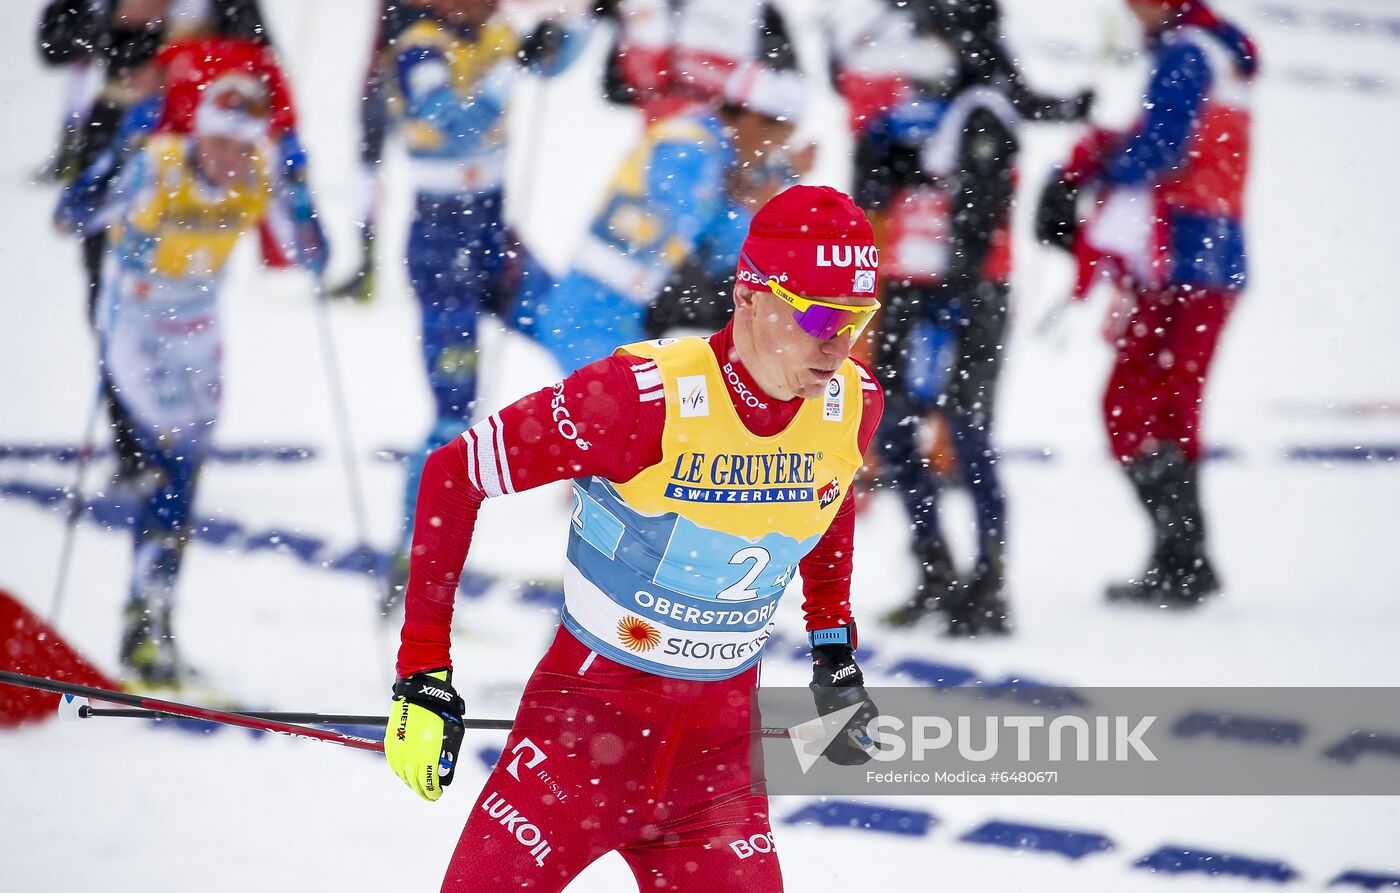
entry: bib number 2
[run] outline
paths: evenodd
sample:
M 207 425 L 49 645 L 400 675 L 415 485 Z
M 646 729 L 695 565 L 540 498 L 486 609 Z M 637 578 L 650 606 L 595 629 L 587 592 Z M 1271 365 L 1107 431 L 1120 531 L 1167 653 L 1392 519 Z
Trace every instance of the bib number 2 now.
M 729 564 L 738 566 L 749 562 L 749 567 L 739 581 L 727 587 L 717 594 L 716 598 L 721 601 L 744 601 L 759 597 L 760 592 L 751 588 L 771 560 L 769 552 L 762 547 L 749 547 L 738 550 L 731 558 Z

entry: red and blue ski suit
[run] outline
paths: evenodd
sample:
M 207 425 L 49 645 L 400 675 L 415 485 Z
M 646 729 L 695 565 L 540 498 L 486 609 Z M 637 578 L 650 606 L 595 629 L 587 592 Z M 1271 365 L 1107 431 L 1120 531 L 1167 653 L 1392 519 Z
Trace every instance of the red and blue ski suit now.
M 1076 252 L 1081 263 L 1080 294 L 1104 266 L 1115 268 L 1135 295 L 1136 307 L 1116 341 L 1116 358 L 1103 403 L 1104 418 L 1114 455 L 1124 463 L 1172 443 L 1193 463 L 1200 457 L 1199 428 L 1204 384 L 1221 332 L 1238 294 L 1246 285 L 1245 191 L 1250 152 L 1250 91 L 1258 60 L 1250 38 L 1198 2 L 1173 24 L 1148 38 L 1154 66 L 1143 100 L 1145 115 L 1127 135 L 1092 134 L 1081 144 L 1065 173 L 1066 180 L 1100 186 L 1099 213 L 1077 237 Z

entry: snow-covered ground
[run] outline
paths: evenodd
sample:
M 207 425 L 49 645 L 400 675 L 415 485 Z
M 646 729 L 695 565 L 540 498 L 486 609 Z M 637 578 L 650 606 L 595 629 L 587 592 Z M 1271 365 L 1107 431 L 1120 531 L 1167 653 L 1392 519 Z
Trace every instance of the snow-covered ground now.
M 1387 2 L 1219 2 L 1260 40 L 1265 68 L 1256 99 L 1250 226 L 1253 288 L 1229 326 L 1210 394 L 1206 433 L 1224 454 L 1205 474 L 1215 549 L 1229 595 L 1197 613 L 1163 615 L 1110 609 L 1100 598 L 1103 583 L 1137 570 L 1146 548 L 1147 528 L 1106 452 L 1097 408 L 1110 354 L 1097 335 L 1103 304 L 1074 309 L 1056 338 L 1036 339 L 1030 329 L 1070 274 L 1062 259 L 1021 244 L 1017 317 L 1008 343 L 999 432 L 1011 513 L 1011 578 L 1018 632 L 1006 641 L 957 642 L 879 629 L 872 616 L 899 602 L 915 577 L 899 505 L 882 496 L 861 519 L 854 595 L 874 657 L 864 668 L 876 684 L 911 684 L 890 671 L 901 658 L 936 662 L 990 681 L 1010 676 L 1083 685 L 1400 685 L 1395 560 L 1400 481 L 1395 461 L 1349 461 L 1333 448 L 1368 447 L 1391 458 L 1400 444 L 1400 313 L 1395 211 L 1400 205 L 1400 6 Z M 434 889 L 486 769 L 475 759 L 439 804 L 422 804 L 373 755 L 229 729 L 200 736 L 134 721 L 104 720 L 0 732 L 0 890 Z M 355 546 L 309 281 L 300 274 L 264 272 L 243 244 L 225 293 L 227 397 L 218 440 L 228 446 L 311 446 L 315 459 L 211 464 L 203 478 L 198 513 L 237 523 L 246 535 L 220 546 L 193 544 L 181 580 L 182 647 L 231 696 L 273 709 L 383 712 L 396 633 L 375 623 L 368 580 L 247 544 L 269 530 L 322 540 L 326 558 Z M 1134 862 L 1165 845 L 1287 863 L 1296 888 L 1321 888 L 1350 869 L 1400 876 L 1400 805 L 1394 798 L 959 798 L 900 799 L 887 805 L 937 817 L 923 837 L 781 823 L 809 801 L 777 798 L 775 830 L 789 889 L 1107 890 L 1238 889 L 1262 882 L 1135 870 Z M 47 227 L 53 190 L 28 183 L 56 128 L 65 78 L 42 70 L 30 42 L 39 0 L 22 0 L 0 35 L 0 195 L 7 210 L 0 245 L 0 444 L 79 443 L 92 399 L 94 365 L 75 246 Z M 377 548 L 396 535 L 402 470 L 375 452 L 411 447 L 428 424 L 429 402 L 416 351 L 416 311 L 399 261 L 407 207 L 398 159 L 389 161 L 390 200 L 377 301 L 330 311 Z M 577 70 L 546 88 L 524 84 L 516 114 L 515 216 L 547 264 L 561 266 L 637 121 L 595 99 L 598 46 Z M 373 0 L 279 0 L 265 4 L 294 78 L 319 196 L 336 244 L 349 246 L 356 106 Z M 1130 118 L 1139 69 L 1110 61 L 1132 36 L 1113 0 L 1008 0 L 1008 32 L 1033 80 L 1050 90 L 1096 84 L 1104 122 Z M 459 604 L 455 657 L 485 683 L 472 712 L 505 717 L 554 626 L 554 613 L 500 588 Z M 0 586 L 47 614 L 62 540 L 61 513 L 16 493 L 70 482 L 71 464 L 0 458 L 0 554 Z M 79 526 L 59 629 L 102 668 L 113 671 L 130 540 L 89 523 Z M 486 506 L 469 565 L 514 578 L 558 578 L 565 532 L 564 492 L 551 488 Z M 992 820 L 1106 835 L 1113 849 L 1078 858 L 960 842 L 962 836 Z M 558 374 L 533 346 L 503 335 L 488 341 L 486 409 L 550 382 Z M 823 96 L 808 129 L 824 150 L 813 181 L 846 182 L 838 103 Z M 1073 128 L 1028 128 L 1021 187 L 1029 197 L 1075 136 Z M 606 857 L 575 883 L 582 892 L 632 889 L 622 860 Z M 765 682 L 805 684 L 808 671 L 784 649 L 765 664 Z M 970 547 L 968 503 L 953 493 L 946 508 L 958 543 Z M 789 603 L 780 625 L 795 641 L 800 612 Z M 810 38 L 813 9 L 793 2 Z M 501 735 L 482 734 L 476 748 L 500 747 Z

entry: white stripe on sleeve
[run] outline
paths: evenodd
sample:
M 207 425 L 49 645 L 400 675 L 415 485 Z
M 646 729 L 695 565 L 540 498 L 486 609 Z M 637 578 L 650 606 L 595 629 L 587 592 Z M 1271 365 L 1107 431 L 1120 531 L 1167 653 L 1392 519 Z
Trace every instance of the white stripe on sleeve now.
M 465 443 L 466 450 L 467 474 L 470 483 L 478 490 L 483 490 L 476 466 L 476 437 L 472 430 L 468 429 L 461 436 Z
M 488 418 L 494 429 L 494 439 L 493 443 L 495 456 L 499 469 L 503 493 L 514 493 L 515 491 L 509 469 L 507 452 L 504 441 L 504 425 L 498 412 Z
M 471 427 L 462 435 L 467 445 L 468 461 L 468 475 L 474 485 L 490 498 L 513 492 L 506 464 L 502 430 L 498 415 L 493 415 Z
M 635 373 L 638 390 L 644 393 L 654 389 L 662 387 L 662 381 L 661 372 L 653 366 L 650 370 L 638 371 Z

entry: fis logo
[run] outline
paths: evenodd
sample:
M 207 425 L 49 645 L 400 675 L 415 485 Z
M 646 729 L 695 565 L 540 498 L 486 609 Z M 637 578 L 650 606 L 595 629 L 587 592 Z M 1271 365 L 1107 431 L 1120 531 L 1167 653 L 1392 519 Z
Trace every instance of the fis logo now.
M 876 275 L 874 270 L 857 270 L 854 275 L 852 290 L 856 294 L 871 294 L 875 292 Z
M 680 376 L 677 381 L 680 398 L 680 414 L 681 418 L 709 416 L 709 404 L 706 377 L 702 375 Z
M 856 267 L 868 269 L 878 268 L 878 250 L 874 245 L 818 244 L 816 250 L 816 267 Z
M 533 768 L 547 759 L 543 751 L 528 738 L 524 738 L 510 750 L 514 754 L 514 758 L 507 768 L 508 773 L 517 780 L 520 780 L 519 770 L 522 757 L 522 751 L 527 750 L 531 753 L 524 765 L 526 769 Z
M 840 484 L 838 478 L 833 478 L 829 483 L 818 490 L 817 496 L 819 504 L 819 509 L 824 509 L 837 501 L 840 495 Z

